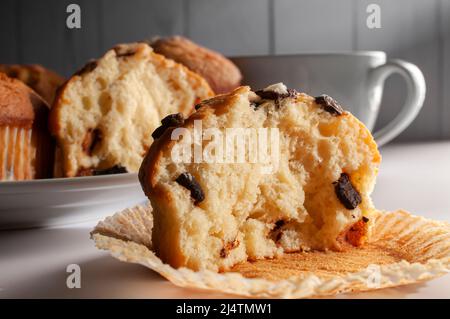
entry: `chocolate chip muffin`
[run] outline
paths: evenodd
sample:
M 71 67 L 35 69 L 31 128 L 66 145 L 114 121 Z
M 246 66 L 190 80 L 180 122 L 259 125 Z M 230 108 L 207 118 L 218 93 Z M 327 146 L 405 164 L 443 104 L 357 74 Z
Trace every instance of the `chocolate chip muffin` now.
M 168 114 L 179 112 L 185 115 L 189 114 L 198 101 L 213 96 L 212 90 L 203 78 L 185 67 L 156 53 L 146 43 L 135 43 L 116 46 L 99 59 L 91 62 L 69 79 L 59 92 L 50 115 L 50 128 L 59 145 L 63 175 L 68 177 L 123 172 L 137 172 L 144 156 L 153 140 L 151 133 L 159 124 L 160 120 Z
M 20 81 L 9 77 L 3 73 L 0 73 L 0 180 L 4 181 L 25 180 L 52 177 L 54 144 L 47 128 L 47 121 L 49 110 L 48 104 L 35 92 Z
M 16 78 L 23 82 L 37 93 L 50 105 L 52 105 L 58 88 L 64 83 L 65 79 L 53 71 L 36 64 L 28 65 L 18 65 L 20 64 L 4 65 L 0 65 L 0 72 L 6 73 L 9 77 Z
M 166 38 L 159 38 L 150 42 L 156 53 L 162 54 L 166 57 L 184 65 L 193 71 L 201 75 L 207 80 L 214 92 L 218 94 L 227 93 L 238 87 L 241 83 L 242 77 L 241 73 L 237 66 L 231 61 L 219 53 L 201 46 L 181 36 L 175 36 Z
M 370 198 L 381 158 L 373 138 L 367 128 L 329 96 L 313 97 L 287 89 L 283 84 L 277 84 L 253 93 L 249 87 L 241 87 L 228 94 L 215 97 L 198 104 L 196 112 L 184 120 L 175 115 L 166 119 L 157 131 L 156 138 L 141 166 L 139 173 L 140 182 L 153 207 L 154 225 L 152 236 L 152 247 L 163 261 L 175 267 L 187 267 L 195 269 L 225 270 L 239 262 L 264 258 L 274 258 L 288 252 L 315 250 L 329 250 L 340 251 L 350 247 L 362 245 L 370 234 L 372 203 Z M 228 144 L 230 131 L 248 138 L 240 157 L 237 141 Z M 254 158 L 255 144 L 258 151 Z

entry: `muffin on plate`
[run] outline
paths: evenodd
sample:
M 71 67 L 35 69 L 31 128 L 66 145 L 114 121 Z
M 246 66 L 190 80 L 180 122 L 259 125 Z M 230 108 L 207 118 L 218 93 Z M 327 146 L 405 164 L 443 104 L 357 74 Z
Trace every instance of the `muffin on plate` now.
M 231 61 L 218 52 L 208 49 L 195 43 L 188 39 L 181 36 L 173 36 L 165 38 L 158 38 L 150 42 L 155 52 L 184 65 L 193 71 L 201 75 L 207 80 L 214 92 L 218 94 L 223 93 L 227 93 L 238 87 L 241 83 L 242 77 L 241 73 L 237 66 Z
M 121 44 L 108 51 L 98 60 L 89 62 L 84 68 L 72 76 L 59 91 L 50 115 L 50 130 L 56 138 L 61 151 L 60 156 L 63 176 L 78 176 L 127 172 L 137 172 L 144 156 L 153 140 L 151 133 L 159 125 L 159 121 L 166 115 L 179 112 L 186 115 L 192 111 L 195 104 L 214 95 L 206 80 L 184 66 L 153 52 L 150 46 L 144 43 Z
M 285 252 L 316 250 L 329 250 L 340 251 L 350 247 L 362 245 L 370 234 L 371 214 L 374 209 L 370 198 L 381 158 L 370 132 L 364 125 L 329 96 L 312 97 L 286 88 L 283 84 L 277 84 L 260 91 L 252 92 L 249 87 L 241 87 L 228 94 L 215 97 L 199 104 L 198 110 L 185 120 L 171 121 L 167 118 L 159 130 L 159 138 L 153 143 L 140 168 L 139 176 L 141 184 L 153 207 L 154 226 L 152 232 L 152 248 L 163 261 L 175 267 L 187 267 L 193 269 L 225 270 L 240 262 L 279 256 Z M 237 135 L 249 137 L 246 141 L 243 156 L 238 160 L 239 149 L 233 144 L 226 143 L 232 128 L 237 130 Z M 261 148 L 266 141 L 267 157 Z M 258 157 L 252 157 L 255 145 Z M 199 153 L 188 151 L 200 147 Z M 201 123 L 202 132 L 195 133 Z M 194 140 L 203 134 L 204 139 Z M 196 144 L 191 148 L 192 140 Z
M 58 88 L 64 83 L 65 79 L 61 76 L 53 71 L 36 64 L 28 65 L 10 64 L 12 65 L 0 64 L 0 72 L 6 73 L 9 77 L 16 78 L 23 82 L 37 93 L 50 105 L 52 105 Z
M 47 178 L 52 176 L 53 164 L 54 143 L 48 131 L 47 124 L 47 119 L 49 111 L 49 106 L 39 95 L 20 81 L 9 77 L 5 73 L 0 73 L 0 180 L 5 181 Z

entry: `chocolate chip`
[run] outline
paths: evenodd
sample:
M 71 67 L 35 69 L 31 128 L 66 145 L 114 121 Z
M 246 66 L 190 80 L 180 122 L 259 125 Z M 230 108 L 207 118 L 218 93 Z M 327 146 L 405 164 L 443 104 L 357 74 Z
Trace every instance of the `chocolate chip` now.
M 260 98 L 270 100 L 276 100 L 290 97 L 294 97 L 299 93 L 295 90 L 293 89 L 289 89 L 288 88 L 287 93 L 281 93 L 274 91 L 269 90 L 265 91 L 266 90 L 261 90 L 255 91 L 255 94 L 259 96 Z
M 286 221 L 281 219 L 275 222 L 275 225 L 270 232 L 270 237 L 277 243 L 280 241 L 283 234 L 282 226 L 283 227 L 287 223 Z
M 184 123 L 184 118 L 182 113 L 175 113 L 177 114 L 172 114 L 167 116 L 161 120 L 162 125 L 169 126 L 167 127 L 173 126 L 177 127 L 183 125 Z
M 283 220 L 279 220 L 275 223 L 276 227 L 277 227 L 279 228 L 283 226 L 283 224 L 284 226 L 286 222 Z
M 162 136 L 165 131 L 166 131 L 167 127 L 166 127 L 162 125 L 162 126 L 159 127 L 154 130 L 151 136 L 154 138 L 152 139 L 157 139 Z
M 325 111 L 329 112 L 330 114 L 337 115 L 341 115 L 345 112 L 344 110 L 334 99 L 327 95 L 322 95 L 315 98 L 315 102 L 323 107 Z
M 79 169 L 76 175 L 77 176 L 93 176 L 108 175 L 115 174 L 128 173 L 128 172 L 126 168 L 121 166 L 122 165 L 116 165 L 114 166 L 109 168 L 103 169 L 81 168 Z
M 275 231 L 279 229 L 287 223 L 283 220 L 277 220 L 279 221 L 275 222 L 275 228 L 274 226 L 273 231 Z
M 229 254 L 230 251 L 238 246 L 240 242 L 236 239 L 237 240 L 227 242 L 224 247 L 220 250 L 220 257 L 222 258 L 226 258 Z
M 98 129 L 90 129 L 86 134 L 82 142 L 82 147 L 83 151 L 89 155 L 91 155 L 95 147 L 101 139 L 101 131 Z
M 257 109 L 260 105 L 259 103 L 255 102 L 250 102 L 250 107 L 254 109 L 254 110 L 258 110 Z
M 190 194 L 196 205 L 204 200 L 205 198 L 204 192 L 199 184 L 191 174 L 187 172 L 181 174 L 177 177 L 175 181 L 180 185 L 184 187 L 189 190 L 190 190 Z
M 280 232 L 278 232 L 276 236 L 275 241 L 278 242 L 281 240 L 283 234 L 281 230 Z
M 96 176 L 103 175 L 117 174 L 128 173 L 127 169 L 124 167 L 120 165 L 113 165 L 115 166 L 105 169 L 95 169 L 92 171 L 92 175 Z
M 98 65 L 97 61 L 93 60 L 92 60 L 82 67 L 81 69 L 74 73 L 76 74 L 73 75 L 77 75 L 80 76 L 86 73 L 93 71 Z
M 355 209 L 362 201 L 361 197 L 358 191 L 354 187 L 351 182 L 348 174 L 342 173 L 338 181 L 334 182 L 335 188 L 335 192 L 338 198 L 343 205 L 348 209 Z
M 167 116 L 161 120 L 162 125 L 156 129 L 155 130 L 152 134 L 153 139 L 157 139 L 163 135 L 166 130 L 170 127 L 178 127 L 184 124 L 184 118 L 182 114 L 183 113 L 175 113 L 177 114 L 172 114 Z
M 134 55 L 136 52 L 136 50 L 128 48 L 125 46 L 118 46 L 114 48 L 115 54 L 116 52 L 116 57 L 126 57 Z
M 202 105 L 200 102 L 198 105 L 197 103 L 194 107 L 196 111 L 197 110 L 201 108 L 202 106 Z
M 298 95 L 297 91 L 293 89 L 287 89 L 287 93 L 281 93 L 269 90 L 261 90 L 255 91 L 255 94 L 259 96 L 261 99 L 270 100 L 274 100 L 277 107 L 279 107 L 279 104 L 282 99 L 290 97 L 294 97 Z M 253 104 L 257 104 L 252 108 L 256 109 L 261 103 L 254 103 L 254 101 Z M 252 106 L 252 103 L 249 104 Z
M 369 222 L 369 218 L 366 217 L 364 216 L 363 215 L 362 220 L 364 223 L 368 223 Z
M 270 100 L 275 100 L 281 97 L 282 96 L 278 93 L 274 91 L 270 91 L 258 90 L 259 91 L 255 91 L 255 94 L 259 96 L 260 98 Z

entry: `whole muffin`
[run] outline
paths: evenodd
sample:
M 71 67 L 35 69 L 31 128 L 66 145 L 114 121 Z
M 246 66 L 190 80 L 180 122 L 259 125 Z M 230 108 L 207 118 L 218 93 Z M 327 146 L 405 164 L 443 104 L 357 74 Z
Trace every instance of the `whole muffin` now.
M 9 77 L 5 73 L 0 73 L 0 180 L 22 180 L 52 177 L 53 164 L 54 144 L 48 131 L 47 124 L 47 120 L 49 112 L 49 106 L 39 95 L 20 81 Z
M 274 258 L 286 252 L 314 250 L 343 250 L 349 247 L 362 245 L 370 235 L 371 215 L 374 209 L 370 198 L 381 158 L 376 145 L 368 129 L 350 113 L 346 112 L 329 96 L 313 97 L 287 89 L 280 83 L 259 91 L 252 92 L 249 87 L 241 87 L 228 94 L 215 97 L 199 104 L 197 111 L 184 121 L 162 125 L 160 136 L 152 145 L 141 166 L 139 176 L 141 184 L 153 207 L 154 227 L 152 231 L 152 247 L 163 261 L 175 267 L 187 267 L 193 269 L 225 270 L 240 262 L 264 258 Z M 238 141 L 229 133 L 246 138 L 241 159 Z M 191 152 L 192 141 L 195 141 L 193 156 Z M 195 133 L 200 122 L 202 131 Z M 195 140 L 196 136 L 205 136 L 202 140 Z M 228 145 L 229 136 L 234 143 Z
M 242 77 L 241 73 L 237 66 L 231 61 L 219 53 L 201 46 L 181 36 L 172 36 L 174 37 L 160 38 L 150 42 L 155 52 L 173 60 L 186 66 L 193 71 L 203 76 L 210 85 L 214 92 L 218 94 L 227 93 L 238 87 L 241 83 Z
M 0 64 L 0 71 L 6 74 L 10 77 L 15 78 L 21 81 L 31 88 L 37 93 L 50 105 L 52 105 L 58 88 L 65 82 L 64 78 L 53 71 L 36 64 L 28 65 L 24 65 L 14 64 L 10 65 Z

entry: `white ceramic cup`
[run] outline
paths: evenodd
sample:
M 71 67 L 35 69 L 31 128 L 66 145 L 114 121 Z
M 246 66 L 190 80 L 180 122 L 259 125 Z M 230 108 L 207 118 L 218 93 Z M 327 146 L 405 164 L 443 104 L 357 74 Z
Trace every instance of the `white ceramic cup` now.
M 385 53 L 380 51 L 362 51 L 347 53 L 305 54 L 272 56 L 236 57 L 232 59 L 242 71 L 244 77 L 243 84 L 247 84 L 256 89 L 262 88 L 270 84 L 281 82 L 285 83 L 288 87 L 316 96 L 322 94 L 330 95 L 344 107 L 358 118 L 372 131 L 379 112 L 385 78 L 394 73 L 399 73 L 404 79 L 407 86 L 407 94 L 405 103 L 397 116 L 388 124 L 373 134 L 379 146 L 387 143 L 400 134 L 417 116 L 423 104 L 426 91 L 424 76 L 418 67 L 408 62 L 401 60 L 387 60 Z

